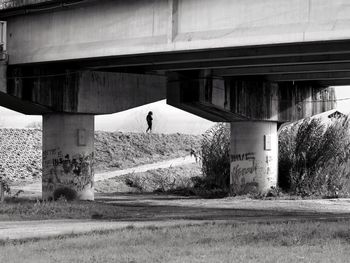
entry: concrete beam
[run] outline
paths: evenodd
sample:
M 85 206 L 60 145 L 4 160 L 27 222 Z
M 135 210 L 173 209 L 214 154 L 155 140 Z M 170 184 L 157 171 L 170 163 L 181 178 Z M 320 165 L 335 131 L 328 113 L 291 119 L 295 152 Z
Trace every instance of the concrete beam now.
M 261 66 L 243 67 L 219 69 L 213 70 L 213 75 L 216 76 L 226 77 L 228 76 L 232 77 L 233 76 L 245 76 L 268 75 L 284 74 L 305 73 L 309 73 L 332 72 L 350 72 L 350 63 L 346 62 L 344 63 L 323 63 L 319 64 L 315 63 L 316 64 L 298 65 L 281 65 L 275 66 L 267 65 Z
M 28 101 L 24 101 L 17 97 L 9 94 L 7 92 L 7 67 L 6 62 L 0 62 L 0 105 L 9 109 L 26 114 L 38 115 L 44 113 L 48 113 L 52 111 L 48 108 L 39 104 Z
M 263 58 L 244 58 L 219 60 L 177 63 L 176 62 L 148 65 L 134 65 L 130 66 L 126 65 L 124 66 L 130 70 L 139 71 L 185 71 L 190 70 L 217 69 L 220 73 L 220 69 L 233 68 L 242 69 L 242 71 L 247 68 L 252 67 L 295 66 L 299 71 L 303 70 L 304 66 L 311 66 L 321 64 L 329 64 L 327 63 L 337 64 L 350 63 L 350 55 L 344 54 L 329 55 L 325 54 L 326 55 L 309 55 L 301 56 L 279 57 L 274 57 L 274 56 Z M 114 69 L 123 68 L 119 66 L 113 66 Z
M 346 86 L 350 84 L 350 77 L 349 79 L 335 80 L 323 80 L 316 82 L 320 85 L 325 87 L 334 86 Z
M 56 112 L 92 114 L 106 114 L 118 112 L 149 103 L 165 99 L 166 93 L 166 79 L 160 76 L 133 74 L 90 71 L 79 71 L 48 75 L 36 75 L 30 76 L 22 75 L 9 78 L 6 93 L 24 102 L 37 104 L 43 108 Z M 26 114 L 32 114 L 29 110 Z M 47 110 L 40 113 L 47 113 Z
M 303 82 L 312 81 L 327 81 L 331 83 L 334 79 L 334 81 L 341 80 L 346 80 L 350 79 L 350 71 L 347 71 L 343 70 L 345 71 L 333 72 L 307 72 L 293 73 L 287 74 L 283 73 L 283 74 L 268 75 L 267 78 L 269 81 L 278 82 L 305 81 Z
M 71 60 L 64 62 L 53 61 L 51 64 L 75 67 L 83 67 L 92 69 L 109 68 L 142 67 L 152 70 L 157 70 L 174 69 L 185 70 L 194 67 L 216 68 L 227 67 L 233 62 L 232 66 L 243 65 L 241 66 L 250 65 L 250 66 L 264 64 L 264 65 L 282 63 L 298 63 L 303 64 L 313 62 L 313 63 L 350 61 L 350 53 L 348 49 L 350 42 L 349 40 L 341 41 L 314 42 L 285 44 L 278 44 L 255 46 L 229 47 L 225 48 L 212 48 L 204 50 L 186 51 L 159 53 L 130 55 L 124 56 L 111 56 L 107 57 Z
M 205 72 L 190 75 L 182 74 L 173 74 L 169 76 L 167 100 L 168 104 L 196 114 L 204 118 L 214 121 L 225 121 L 230 122 L 246 120 L 257 121 L 266 121 L 283 122 L 294 121 L 320 113 L 334 108 L 335 104 L 335 97 L 334 90 L 330 88 L 325 88 L 316 84 L 308 83 L 295 83 L 289 82 L 283 83 L 269 82 L 263 79 L 251 78 L 247 79 L 231 78 L 217 78 L 210 75 L 210 70 L 207 75 Z
M 33 103 L 29 101 L 25 101 L 18 98 L 19 97 L 12 96 L 2 92 L 0 92 L 0 106 L 10 109 L 14 111 L 29 115 L 39 115 L 53 112 L 51 109 L 46 107 L 39 104 Z

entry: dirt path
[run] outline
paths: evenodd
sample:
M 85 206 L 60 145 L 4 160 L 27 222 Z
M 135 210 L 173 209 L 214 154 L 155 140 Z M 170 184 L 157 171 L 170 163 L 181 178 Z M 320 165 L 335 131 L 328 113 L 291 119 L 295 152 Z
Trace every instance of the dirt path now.
M 95 174 L 95 182 L 100 181 L 119 176 L 131 173 L 135 173 L 144 172 L 151 170 L 159 169 L 162 168 L 166 168 L 184 165 L 188 164 L 195 163 L 195 158 L 190 156 L 185 156 L 187 157 L 182 157 L 165 161 L 164 161 L 148 164 L 143 165 L 122 170 L 115 171 Z
M 96 194 L 96 201 L 101 203 L 110 204 L 113 209 L 119 209 L 124 212 L 123 219 L 105 217 L 100 220 L 83 219 L 79 220 L 53 220 L 31 221 L 6 221 L 0 222 L 0 240 L 13 239 L 44 238 L 75 233 L 85 233 L 98 230 L 111 230 L 129 227 L 146 227 L 150 226 L 163 227 L 193 224 L 204 224 L 209 222 L 226 223 L 272 222 L 291 221 L 325 221 L 342 219 L 350 221 L 350 199 L 298 200 L 258 200 L 243 198 L 205 199 L 167 195 L 145 194 Z M 186 157 L 136 167 L 118 171 L 96 174 L 96 181 L 102 180 L 129 173 L 143 172 L 149 170 L 193 163 L 195 158 Z M 20 188 L 26 191 L 31 191 L 39 195 L 41 191 L 41 183 L 36 183 Z
M 30 221 L 0 222 L 0 240 L 20 240 L 38 238 L 45 238 L 63 235 L 87 233 L 93 231 L 102 231 L 122 229 L 128 227 L 144 227 L 153 226 L 162 227 L 193 224 L 202 224 L 206 222 L 202 221 L 190 220 L 172 221 L 163 222 L 165 221 L 143 222 L 119 222 L 87 220 L 39 220 L 35 221 Z
M 350 199 L 310 200 L 260 200 L 231 198 L 219 199 L 201 199 L 166 195 L 144 194 L 103 194 L 97 195 L 96 202 L 110 204 L 113 209 L 120 209 L 123 213 L 123 218 L 108 218 L 97 220 L 84 219 L 70 220 L 63 219 L 59 220 L 19 221 L 6 221 L 0 222 L 0 240 L 12 239 L 45 238 L 61 235 L 86 233 L 98 230 L 114 230 L 129 227 L 146 227 L 150 226 L 161 227 L 213 223 L 235 223 L 240 224 L 244 223 L 300 221 L 319 221 L 350 220 Z
M 166 168 L 184 165 L 188 164 L 195 163 L 195 158 L 191 156 L 185 156 L 187 157 L 182 157 L 159 162 L 142 165 L 134 167 L 121 170 L 112 171 L 108 172 L 98 173 L 95 174 L 95 182 L 109 179 L 114 177 L 132 173 L 146 172 L 146 171 L 158 169 L 162 168 Z M 41 193 L 42 186 L 41 182 L 32 183 L 27 185 L 21 186 L 16 186 L 12 187 L 13 191 L 15 192 L 22 189 L 25 193 L 30 193 L 34 194 Z

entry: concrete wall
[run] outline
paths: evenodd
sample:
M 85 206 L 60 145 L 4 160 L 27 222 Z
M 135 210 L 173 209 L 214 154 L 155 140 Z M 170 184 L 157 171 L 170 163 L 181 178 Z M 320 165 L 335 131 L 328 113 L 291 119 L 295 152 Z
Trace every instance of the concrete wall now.
M 350 39 L 350 7 L 345 0 L 237 0 L 135 0 L 131 1 L 117 0 L 99 0 L 80 6 L 39 13 L 34 13 L 6 18 L 8 22 L 8 49 L 10 56 L 10 64 L 26 63 L 46 61 L 145 53 L 241 46 L 328 40 Z

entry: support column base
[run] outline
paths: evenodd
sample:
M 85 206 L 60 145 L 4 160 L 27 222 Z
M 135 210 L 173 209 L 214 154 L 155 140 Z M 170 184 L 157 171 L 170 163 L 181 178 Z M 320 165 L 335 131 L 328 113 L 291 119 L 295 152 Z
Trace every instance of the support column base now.
M 243 122 L 235 122 L 231 124 L 231 128 L 230 175 L 231 193 L 235 195 L 240 195 L 252 193 L 265 193 L 273 187 L 277 187 L 278 165 L 278 146 L 277 123 L 264 121 L 254 122 L 245 121 Z
M 44 200 L 56 200 L 61 197 L 71 200 L 77 199 L 80 200 L 94 200 L 94 171 L 93 167 L 94 159 L 94 115 L 64 114 L 49 114 L 43 116 L 43 165 L 42 188 L 42 196 Z

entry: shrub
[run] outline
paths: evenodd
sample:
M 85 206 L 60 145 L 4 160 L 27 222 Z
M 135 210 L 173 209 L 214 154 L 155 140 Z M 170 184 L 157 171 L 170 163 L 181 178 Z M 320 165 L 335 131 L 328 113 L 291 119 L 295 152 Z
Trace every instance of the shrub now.
M 193 184 L 189 175 L 181 175 L 181 169 L 178 173 L 177 171 L 182 168 L 171 169 L 158 169 L 149 171 L 145 173 L 134 174 L 129 174 L 124 176 L 124 181 L 127 186 L 137 189 L 140 192 L 155 192 L 160 193 L 178 191 L 191 188 Z
M 72 189 L 67 187 L 63 187 L 55 190 L 53 194 L 53 199 L 56 201 L 63 199 L 67 200 L 68 201 L 72 201 L 76 199 L 77 197 L 77 192 Z
M 11 195 L 11 190 L 9 185 L 9 181 L 4 172 L 4 170 L 1 164 L 0 165 L 0 202 L 4 202 L 5 198 L 5 194 Z
M 215 192 L 220 192 L 220 196 L 222 196 L 222 191 L 228 193 L 230 181 L 230 160 L 229 156 L 230 152 L 230 127 L 228 124 L 220 123 L 207 131 L 203 136 L 201 144 L 201 154 L 202 166 L 203 178 L 195 184 L 195 188 L 200 188 L 208 190 L 215 190 Z
M 288 128 L 286 128 L 280 133 L 279 142 L 279 186 L 285 190 L 301 195 L 307 196 L 312 195 L 319 195 L 335 197 L 341 195 L 347 195 L 348 189 L 350 171 L 349 166 L 350 157 L 349 122 L 349 118 L 343 118 L 332 121 L 330 125 L 323 125 L 319 119 L 307 119 Z

